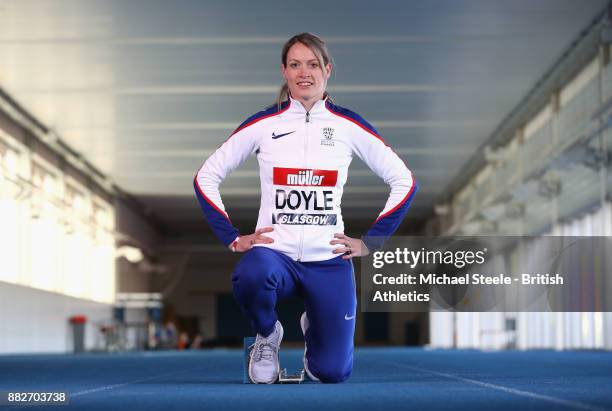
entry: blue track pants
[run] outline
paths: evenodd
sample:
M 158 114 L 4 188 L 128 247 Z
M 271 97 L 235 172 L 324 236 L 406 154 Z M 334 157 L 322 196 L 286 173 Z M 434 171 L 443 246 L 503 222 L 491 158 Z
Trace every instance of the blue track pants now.
M 323 382 L 342 382 L 350 376 L 352 370 L 356 308 L 356 289 L 352 262 L 339 257 L 324 261 L 310 262 L 297 262 L 283 254 L 265 247 L 254 247 L 244 254 L 232 274 L 233 290 L 235 298 L 250 321 L 254 331 L 264 336 L 270 335 L 278 318 L 275 309 L 277 302 L 287 297 L 297 295 L 304 299 L 309 325 L 306 335 L 308 370 Z

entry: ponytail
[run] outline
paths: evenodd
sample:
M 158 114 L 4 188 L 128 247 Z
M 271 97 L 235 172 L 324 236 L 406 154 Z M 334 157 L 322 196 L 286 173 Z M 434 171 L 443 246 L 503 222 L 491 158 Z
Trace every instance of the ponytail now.
M 282 86 L 278 94 L 277 101 L 278 110 L 280 111 L 281 109 L 281 104 L 285 101 L 289 99 L 289 91 L 287 83 L 285 82 Z

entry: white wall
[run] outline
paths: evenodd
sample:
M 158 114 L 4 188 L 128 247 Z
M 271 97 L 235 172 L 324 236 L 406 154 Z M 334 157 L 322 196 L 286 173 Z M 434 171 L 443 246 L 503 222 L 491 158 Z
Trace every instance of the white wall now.
M 94 348 L 97 336 L 97 330 L 95 324 L 103 321 L 108 323 L 112 317 L 112 305 L 100 303 L 69 297 L 63 295 L 8 283 L 0 282 L 0 353 L 56 353 L 71 352 L 73 348 L 72 341 L 71 326 L 68 321 L 69 317 L 76 315 L 85 315 L 88 320 L 86 325 L 85 348 L 89 350 Z

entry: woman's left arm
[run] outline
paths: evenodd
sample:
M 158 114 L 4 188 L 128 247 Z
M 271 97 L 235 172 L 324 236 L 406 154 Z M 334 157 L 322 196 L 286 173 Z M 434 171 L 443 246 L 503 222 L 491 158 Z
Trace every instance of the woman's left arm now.
M 365 162 L 373 172 L 383 179 L 391 188 L 386 204 L 364 237 L 366 253 L 358 255 L 365 255 L 369 251 L 380 247 L 397 229 L 406 215 L 410 204 L 418 188 L 417 184 L 411 172 L 400 158 L 384 141 L 375 129 L 361 117 L 356 114 L 352 126 L 350 143 L 353 152 Z M 350 239 L 355 241 L 349 242 L 351 251 L 361 251 L 355 242 L 362 240 Z

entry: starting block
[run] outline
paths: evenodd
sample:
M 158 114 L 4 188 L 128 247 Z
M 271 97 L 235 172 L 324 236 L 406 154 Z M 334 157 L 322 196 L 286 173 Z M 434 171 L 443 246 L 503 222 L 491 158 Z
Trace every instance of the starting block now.
M 286 368 L 280 371 L 278 379 L 275 383 L 286 384 L 297 384 L 314 382 L 308 378 L 303 369 L 294 374 L 289 374 Z M 251 384 L 253 383 L 250 378 L 248 372 L 250 353 L 252 345 L 255 343 L 255 337 L 245 337 L 243 341 L 243 348 L 244 352 L 243 357 L 243 384 Z

